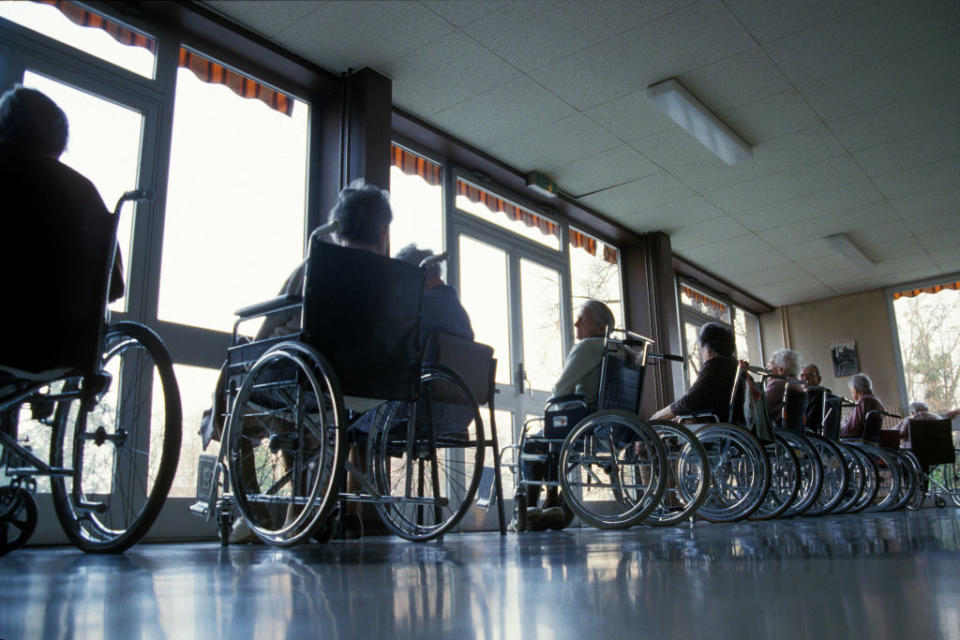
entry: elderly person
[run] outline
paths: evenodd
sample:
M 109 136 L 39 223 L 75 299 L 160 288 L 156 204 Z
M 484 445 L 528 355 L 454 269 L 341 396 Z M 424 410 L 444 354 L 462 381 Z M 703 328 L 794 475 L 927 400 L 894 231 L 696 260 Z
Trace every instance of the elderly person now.
M 821 386 L 822 379 L 817 365 L 808 362 L 801 370 L 800 377 L 803 387 L 807 394 L 807 404 L 804 419 L 804 426 L 819 433 L 822 429 L 824 402 L 825 396 L 830 395 L 830 390 Z
M 897 428 L 900 434 L 901 448 L 906 449 L 911 449 L 912 447 L 910 426 L 912 421 L 937 420 L 943 419 L 937 414 L 930 412 L 928 405 L 921 401 L 915 401 L 908 406 L 910 415 L 899 422 Z
M 575 394 L 583 398 L 589 412 L 595 411 L 598 400 L 604 338 L 615 325 L 615 318 L 608 306 L 597 300 L 589 299 L 581 305 L 574 324 L 575 337 L 578 341 L 567 356 L 563 370 L 553 388 L 553 398 Z M 537 507 L 541 490 L 541 485 L 526 485 L 529 525 L 531 529 L 542 528 L 562 519 L 562 514 L 559 509 L 559 497 L 556 487 L 548 488 L 542 512 Z M 526 480 L 546 478 L 546 463 L 523 461 L 523 475 Z M 547 451 L 547 444 L 528 442 L 523 449 L 525 454 L 541 454 Z
M 734 334 L 727 328 L 715 322 L 708 322 L 701 327 L 698 338 L 702 367 L 696 380 L 685 395 L 670 405 L 661 409 L 652 415 L 651 419 L 671 419 L 681 416 L 697 413 L 711 413 L 721 421 L 725 421 L 728 416 L 732 391 L 739 364 L 736 357 L 736 346 Z M 736 401 L 734 407 L 742 407 L 742 402 Z M 736 421 L 743 416 L 734 416 Z
M 767 368 L 774 375 L 766 379 L 765 392 L 769 415 L 775 423 L 781 421 L 785 396 L 788 380 L 796 378 L 800 372 L 799 355 L 797 351 L 789 349 L 780 349 L 772 354 L 767 364 Z
M 867 415 L 871 410 L 883 411 L 883 406 L 881 402 L 874 394 L 870 377 L 864 373 L 859 373 L 854 375 L 848 383 L 848 387 L 856 404 L 853 411 L 848 414 L 842 421 L 839 434 L 841 438 L 859 438 L 863 436 Z
M 806 390 L 812 387 L 819 387 L 822 380 L 818 366 L 812 363 L 808 363 L 802 368 L 800 376 L 803 386 Z
M 469 317 L 459 300 L 456 289 L 446 284 L 441 277 L 439 262 L 425 268 L 424 292 L 422 301 L 421 324 L 421 343 L 432 331 L 441 331 L 470 339 L 475 338 Z M 433 256 L 434 252 L 428 249 L 418 249 L 415 244 L 408 244 L 397 253 L 396 258 L 418 267 L 426 259 Z

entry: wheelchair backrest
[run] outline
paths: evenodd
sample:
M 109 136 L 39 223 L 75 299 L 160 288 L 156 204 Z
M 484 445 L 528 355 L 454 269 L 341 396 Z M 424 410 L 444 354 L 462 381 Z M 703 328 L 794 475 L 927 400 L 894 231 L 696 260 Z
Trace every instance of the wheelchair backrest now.
M 92 370 L 97 366 L 115 243 L 115 217 L 109 213 L 93 184 L 77 172 L 53 159 L 24 152 L 16 147 L 0 143 L 0 196 L 4 204 L 3 232 L 0 237 L 0 271 L 3 275 L 2 293 L 10 329 L 0 339 L 0 365 L 35 374 L 55 369 Z
M 424 277 L 419 269 L 406 263 L 366 251 L 332 245 L 312 236 L 305 276 L 302 327 L 304 342 L 315 348 L 329 361 L 345 395 L 390 400 L 414 400 L 417 396 L 421 357 L 419 342 L 420 316 Z
M 865 440 L 880 442 L 880 432 L 882 428 L 884 416 L 882 411 L 873 410 L 866 413 L 864 420 L 863 430 L 861 436 Z
M 600 386 L 598 400 L 598 410 L 620 410 L 639 415 L 645 370 L 645 366 L 634 351 L 615 341 L 608 340 L 605 344 L 601 370 Z
M 916 420 L 910 419 L 909 424 L 911 446 L 914 453 L 922 464 L 929 466 L 955 463 L 956 455 L 952 437 L 951 419 L 931 420 Z
M 789 383 L 785 385 L 784 392 L 783 415 L 783 428 L 798 435 L 802 434 L 804 429 L 804 420 L 808 401 L 806 392 L 800 386 Z
M 842 415 L 843 398 L 826 391 L 823 403 L 823 430 L 822 435 L 827 438 L 838 441 Z
M 825 413 L 825 409 L 824 402 L 827 395 L 827 389 L 819 386 L 806 387 L 805 391 L 807 398 L 804 424 L 805 428 L 819 434 L 823 432 L 823 421 Z
M 425 362 L 438 364 L 452 370 L 462 378 L 473 395 L 478 405 L 484 405 L 489 401 L 494 389 L 495 364 L 493 348 L 464 337 L 440 331 L 433 331 L 426 338 L 423 358 Z M 461 394 L 454 394 L 455 399 Z M 445 398 L 435 398 L 441 401 Z

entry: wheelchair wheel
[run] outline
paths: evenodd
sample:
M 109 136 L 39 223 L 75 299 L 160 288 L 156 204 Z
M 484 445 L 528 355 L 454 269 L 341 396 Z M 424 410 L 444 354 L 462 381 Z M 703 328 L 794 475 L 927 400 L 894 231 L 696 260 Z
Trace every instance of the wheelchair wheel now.
M 915 480 L 914 488 L 910 496 L 905 505 L 905 508 L 912 511 L 922 508 L 926 498 L 927 493 L 927 489 L 930 485 L 929 478 L 924 472 L 917 457 L 910 449 L 900 451 L 900 454 L 910 467 Z
M 654 429 L 634 415 L 620 411 L 602 411 L 585 418 L 568 434 L 562 446 L 559 461 L 560 479 L 563 498 L 574 514 L 587 523 L 599 528 L 610 529 L 624 528 L 640 523 L 659 505 L 667 483 L 667 459 L 663 444 Z
M 742 427 L 725 423 L 710 423 L 697 427 L 695 433 L 708 454 L 711 481 L 706 500 L 698 512 L 704 519 L 713 522 L 733 522 L 745 519 L 754 513 L 765 500 L 771 481 L 771 467 L 763 447 L 756 437 Z
M 758 509 L 753 513 L 752 518 L 761 520 L 777 518 L 788 509 L 798 496 L 801 484 L 801 468 L 797 457 L 789 443 L 780 434 L 774 434 L 774 442 L 764 446 L 771 468 L 771 483 L 765 499 Z
M 960 507 L 960 449 L 955 452 L 955 463 L 941 465 L 937 468 L 942 469 L 943 486 L 952 498 L 956 506 Z
M 689 429 L 673 422 L 656 420 L 648 423 L 655 429 L 663 444 L 667 458 L 667 484 L 661 501 L 646 518 L 645 523 L 655 526 L 673 526 L 690 518 L 700 507 L 706 499 L 709 482 L 709 464 L 705 450 L 696 437 Z
M 910 501 L 920 484 L 918 475 L 902 450 L 893 450 L 888 452 L 895 461 L 897 470 L 901 480 L 899 490 L 896 498 L 888 508 L 891 511 L 898 510 L 904 508 Z
M 862 491 L 853 505 L 847 512 L 854 513 L 862 511 L 872 504 L 877 495 L 880 488 L 880 474 L 878 466 L 873 457 L 869 455 L 858 446 L 850 444 L 850 448 L 859 459 L 864 469 L 864 475 L 865 481 Z
M 801 471 L 801 486 L 797 497 L 787 510 L 783 513 L 783 517 L 792 517 L 802 515 L 813 506 L 821 491 L 823 483 L 823 465 L 819 455 L 813 445 L 805 437 L 785 430 L 777 432 L 783 436 L 792 448 L 797 456 Z
M 873 473 L 864 463 L 853 447 L 845 443 L 835 443 L 842 455 L 844 463 L 847 470 L 848 484 L 837 505 L 833 508 L 832 513 L 838 514 L 847 512 L 853 508 L 864 491 L 867 480 L 867 473 Z
M 849 480 L 849 475 L 843 454 L 835 443 L 817 434 L 808 433 L 804 436 L 815 448 L 820 458 L 823 468 L 823 484 L 821 490 L 813 504 L 807 511 L 805 515 L 824 515 L 831 512 L 841 501 L 846 491 Z
M 899 497 L 901 482 L 899 466 L 893 454 L 880 447 L 865 443 L 856 445 L 877 465 L 878 479 L 877 493 L 872 502 L 866 506 L 866 510 L 873 512 L 885 511 L 891 509 Z
M 343 410 L 339 384 L 325 359 L 311 347 L 298 342 L 283 342 L 266 351 L 253 365 L 238 389 L 226 427 L 226 436 L 222 445 L 227 447 L 229 481 L 237 508 L 251 530 L 263 541 L 279 546 L 290 546 L 306 538 L 334 507 L 344 466 Z
M 438 537 L 455 526 L 473 504 L 484 465 L 484 443 L 483 426 L 478 406 L 469 389 L 458 375 L 445 367 L 428 364 L 423 367 L 420 383 L 420 397 L 415 403 L 393 402 L 383 407 L 371 431 L 368 458 L 371 479 L 380 496 L 374 504 L 382 520 L 391 531 L 408 540 L 425 541 Z
M 19 487 L 9 486 L 2 486 L 0 490 L 0 557 L 23 546 L 34 532 L 38 521 L 38 513 L 36 501 L 31 492 Z
M 179 459 L 182 423 L 180 397 L 170 357 L 159 337 L 145 326 L 126 321 L 109 326 L 104 339 L 100 376 L 65 381 L 64 389 L 80 390 L 81 399 L 60 401 L 56 407 L 49 462 L 54 467 L 71 466 L 73 477 L 51 477 L 53 500 L 58 519 L 70 541 L 85 552 L 121 553 L 144 536 L 158 515 L 171 487 Z

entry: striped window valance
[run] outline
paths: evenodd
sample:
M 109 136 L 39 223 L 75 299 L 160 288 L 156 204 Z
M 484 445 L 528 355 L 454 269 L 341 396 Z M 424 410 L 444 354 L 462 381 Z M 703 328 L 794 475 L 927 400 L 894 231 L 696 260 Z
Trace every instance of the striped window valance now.
M 408 175 L 419 176 L 431 186 L 439 186 L 442 182 L 442 166 L 431 161 L 417 154 L 411 152 L 395 144 L 391 145 L 391 164 L 399 169 L 404 173 Z
M 728 308 L 726 304 L 687 285 L 681 284 L 681 291 L 682 295 L 690 299 L 694 305 L 700 305 L 710 309 L 716 315 L 725 317 L 728 313 Z
M 915 297 L 924 293 L 934 294 L 944 290 L 960 290 L 960 281 L 957 282 L 945 283 L 903 291 L 895 292 L 893 296 L 894 300 L 901 298 L 906 298 Z
M 240 97 L 260 100 L 271 108 L 288 116 L 292 114 L 294 101 L 292 97 L 273 89 L 246 76 L 211 60 L 197 53 L 181 47 L 179 54 L 179 66 L 190 70 L 201 80 L 208 83 L 225 85 Z
M 598 246 L 602 248 L 602 258 L 607 262 L 613 264 L 617 264 L 618 258 L 618 250 L 614 247 L 605 244 L 586 234 L 571 228 L 569 232 L 570 247 L 582 249 L 591 255 L 597 256 L 598 250 Z
M 546 235 L 558 236 L 559 232 L 559 225 L 545 218 L 539 216 L 528 210 L 513 204 L 508 201 L 498 197 L 491 193 L 458 179 L 457 184 L 457 195 L 465 197 L 475 203 L 482 204 L 492 211 L 505 213 L 510 220 L 518 220 L 529 227 L 538 229 Z
M 100 29 L 106 32 L 119 42 L 126 45 L 141 47 L 156 54 L 156 40 L 113 21 L 98 13 L 90 11 L 72 2 L 64 0 L 34 0 L 39 3 L 51 5 L 55 7 L 76 25 Z

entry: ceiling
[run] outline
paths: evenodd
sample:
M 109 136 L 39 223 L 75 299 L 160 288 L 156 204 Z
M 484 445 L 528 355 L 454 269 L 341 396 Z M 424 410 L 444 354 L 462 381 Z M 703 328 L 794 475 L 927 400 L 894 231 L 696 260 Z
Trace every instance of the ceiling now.
M 668 231 L 676 253 L 773 305 L 789 304 L 960 272 L 960 1 L 776 0 L 425 1 L 343 2 L 203 2 L 211 8 L 294 53 L 333 71 L 370 66 L 393 79 L 394 104 L 522 171 L 540 170 L 554 177 L 563 192 L 636 232 Z M 649 103 L 645 87 L 670 77 L 675 77 L 753 147 L 753 157 L 729 167 Z M 843 231 L 877 264 L 864 270 L 853 269 L 822 238 Z

